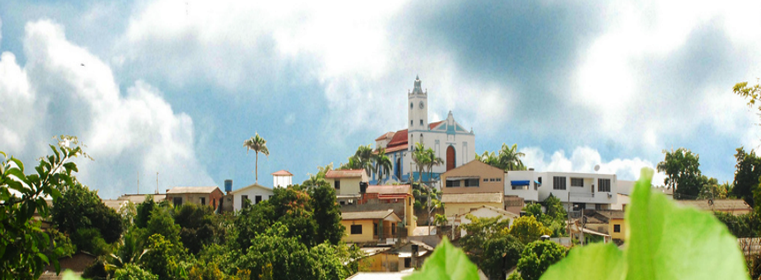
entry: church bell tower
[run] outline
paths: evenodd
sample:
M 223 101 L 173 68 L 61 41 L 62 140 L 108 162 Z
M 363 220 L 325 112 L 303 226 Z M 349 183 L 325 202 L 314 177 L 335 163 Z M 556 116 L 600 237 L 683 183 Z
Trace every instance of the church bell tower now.
M 427 113 L 428 109 L 427 98 L 427 91 L 423 92 L 419 77 L 415 78 L 413 91 L 408 92 L 408 129 L 411 134 L 414 131 L 428 131 L 428 122 Z M 410 145 L 414 145 L 414 141 L 409 141 Z

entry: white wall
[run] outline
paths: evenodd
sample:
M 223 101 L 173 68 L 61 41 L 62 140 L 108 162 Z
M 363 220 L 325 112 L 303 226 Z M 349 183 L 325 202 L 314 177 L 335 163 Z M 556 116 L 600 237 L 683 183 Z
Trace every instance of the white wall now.
M 288 185 L 292 185 L 292 176 L 273 176 L 273 187 L 287 187 Z
M 234 191 L 233 195 L 234 201 L 233 199 L 234 210 L 240 210 L 242 207 L 242 200 L 241 198 L 245 195 L 247 195 L 249 200 L 251 201 L 252 205 L 255 204 L 257 194 L 262 196 L 262 201 L 267 200 L 273 195 L 273 191 L 270 189 L 265 189 L 257 187 L 251 187 L 243 189 Z
M 537 179 L 535 171 L 509 171 L 505 174 L 504 185 L 504 195 L 515 195 L 521 197 L 526 201 L 539 202 L 539 193 L 536 186 L 534 181 Z M 530 182 L 528 188 L 524 190 L 522 189 L 513 189 L 511 183 L 514 180 L 529 180 Z
M 587 203 L 586 208 L 594 209 L 594 204 L 616 204 L 617 200 L 617 180 L 615 174 L 580 173 L 562 172 L 546 172 L 524 171 L 509 171 L 504 182 L 505 195 L 517 195 L 524 198 L 527 201 L 545 201 L 551 194 L 564 202 L 579 203 Z M 529 190 L 512 190 L 511 180 L 530 180 Z M 600 192 L 598 189 L 598 178 L 606 179 L 610 179 L 611 183 L 610 188 L 610 192 Z M 554 190 L 554 176 L 565 177 L 566 186 L 566 190 Z M 584 182 L 583 187 L 575 187 L 571 186 L 571 178 L 582 178 Z M 535 182 L 542 178 L 542 184 L 535 189 Z M 594 192 L 591 190 L 594 184 Z

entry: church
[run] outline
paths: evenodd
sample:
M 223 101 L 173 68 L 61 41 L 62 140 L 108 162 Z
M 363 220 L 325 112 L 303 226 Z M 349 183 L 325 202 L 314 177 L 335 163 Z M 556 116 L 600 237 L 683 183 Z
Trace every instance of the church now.
M 384 182 L 377 182 L 377 174 L 372 174 L 372 184 L 387 184 L 395 182 L 403 183 L 418 179 L 418 172 L 411 156 L 416 143 L 423 143 L 426 148 L 432 148 L 437 156 L 443 160 L 444 164 L 433 167 L 430 179 L 426 168 L 422 177 L 424 182 L 432 182 L 436 185 L 440 174 L 475 159 L 475 135 L 471 128 L 470 132 L 456 122 L 451 111 L 448 114 L 446 119 L 435 122 L 428 122 L 428 92 L 422 90 L 420 78 L 416 77 L 413 90 L 407 94 L 409 106 L 408 111 L 408 125 L 406 129 L 385 133 L 376 139 L 376 150 L 384 148 L 387 155 L 391 160 L 392 164 L 391 174 L 384 176 Z

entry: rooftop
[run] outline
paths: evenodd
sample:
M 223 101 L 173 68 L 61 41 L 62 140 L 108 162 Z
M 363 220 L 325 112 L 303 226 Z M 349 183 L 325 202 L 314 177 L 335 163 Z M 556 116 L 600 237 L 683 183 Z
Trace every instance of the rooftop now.
M 376 211 L 354 212 L 342 212 L 342 220 L 361 220 L 372 219 L 376 220 L 380 219 L 393 221 L 400 222 L 401 220 L 397 215 L 393 213 L 393 209 Z
M 173 194 L 192 193 L 211 193 L 215 191 L 213 190 L 218 190 L 218 187 L 214 186 L 207 186 L 205 187 L 175 187 L 166 192 L 168 193 L 166 194 Z
M 441 202 L 446 203 L 502 203 L 504 198 L 502 193 L 467 193 L 465 194 L 443 194 Z
M 153 201 L 157 203 L 164 200 L 167 196 L 164 194 L 124 194 L 117 199 L 120 200 L 128 200 L 136 204 L 138 204 L 143 203 L 148 195 L 152 195 L 153 197 Z
M 740 199 L 718 199 L 713 201 L 712 205 L 709 200 L 678 200 L 677 202 L 682 205 L 686 205 L 694 207 L 702 210 L 711 211 L 752 211 L 752 209 L 744 200 Z
M 366 188 L 366 193 L 391 194 L 407 194 L 411 193 L 411 185 L 371 185 Z
M 279 176 L 293 176 L 293 174 L 286 170 L 282 170 L 275 172 L 270 175 Z
M 330 178 L 328 179 L 337 178 L 361 178 L 363 174 L 366 171 L 363 169 L 351 169 L 347 170 L 332 170 L 328 171 L 325 175 L 325 178 Z

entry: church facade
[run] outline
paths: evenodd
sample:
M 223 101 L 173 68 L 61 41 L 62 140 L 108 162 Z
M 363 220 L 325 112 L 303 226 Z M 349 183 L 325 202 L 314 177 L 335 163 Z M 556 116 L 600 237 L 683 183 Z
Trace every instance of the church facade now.
M 471 128 L 470 132 L 456 122 L 450 110 L 445 120 L 434 122 L 428 122 L 428 92 L 422 90 L 420 78 L 416 77 L 413 90 L 408 92 L 407 108 L 408 112 L 407 128 L 393 132 L 387 132 L 376 139 L 376 150 L 383 148 L 392 162 L 391 174 L 384 176 L 384 182 L 377 182 L 377 174 L 372 175 L 372 184 L 380 184 L 396 182 L 409 182 L 418 179 L 420 175 L 412 159 L 412 153 L 417 143 L 422 143 L 426 148 L 432 148 L 436 156 L 442 159 L 444 163 L 438 166 L 434 166 L 430 178 L 426 168 L 422 175 L 423 181 L 438 184 L 438 175 L 475 159 L 475 135 Z

